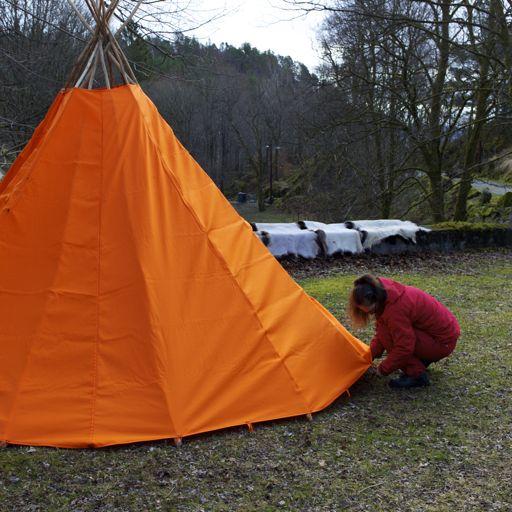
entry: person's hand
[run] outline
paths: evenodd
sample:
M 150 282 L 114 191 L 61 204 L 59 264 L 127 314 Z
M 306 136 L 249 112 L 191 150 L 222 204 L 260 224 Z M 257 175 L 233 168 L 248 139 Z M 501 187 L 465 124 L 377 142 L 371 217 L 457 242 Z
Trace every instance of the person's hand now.
M 382 376 L 379 371 L 378 366 L 376 363 L 372 363 L 370 367 L 368 368 L 367 372 L 369 375 L 373 375 Z
M 371 363 L 373 364 L 369 367 L 368 372 L 371 375 L 375 375 L 379 377 L 383 377 L 384 376 L 381 372 L 377 363 Z

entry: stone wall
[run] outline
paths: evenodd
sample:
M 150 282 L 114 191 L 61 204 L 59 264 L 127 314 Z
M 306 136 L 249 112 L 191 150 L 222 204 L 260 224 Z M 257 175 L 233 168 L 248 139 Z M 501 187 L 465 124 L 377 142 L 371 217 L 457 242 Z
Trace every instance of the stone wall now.
M 394 254 L 428 252 L 445 252 L 462 251 L 466 249 L 501 247 L 512 247 L 512 228 L 495 228 L 491 229 L 471 230 L 459 230 L 455 229 L 441 230 L 433 230 L 429 232 L 419 232 L 417 235 L 417 243 L 415 244 L 397 236 L 388 238 L 373 246 L 369 252 L 377 254 Z

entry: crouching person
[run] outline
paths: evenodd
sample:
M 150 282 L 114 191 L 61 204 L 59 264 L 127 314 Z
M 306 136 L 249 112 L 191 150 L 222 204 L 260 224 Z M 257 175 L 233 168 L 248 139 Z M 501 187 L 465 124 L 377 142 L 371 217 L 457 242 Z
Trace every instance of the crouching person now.
M 402 284 L 387 278 L 377 278 L 371 275 L 364 275 L 355 281 L 349 299 L 349 314 L 355 327 L 365 327 L 371 318 L 376 318 L 376 332 L 370 346 L 373 359 L 380 358 L 385 351 L 388 355 L 376 368 L 377 375 L 386 376 L 397 370 L 403 370 L 401 376 L 388 382 L 392 388 L 407 388 L 425 386 L 430 383 L 425 369 L 432 363 L 447 357 L 453 352 L 460 334 L 460 328 L 456 318 L 450 310 L 436 299 L 420 289 Z

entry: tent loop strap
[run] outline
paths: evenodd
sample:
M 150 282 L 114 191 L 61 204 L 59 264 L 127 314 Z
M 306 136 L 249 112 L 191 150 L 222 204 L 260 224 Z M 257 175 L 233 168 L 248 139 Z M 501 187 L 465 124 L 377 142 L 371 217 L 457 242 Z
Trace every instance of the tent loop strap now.
M 250 422 L 246 422 L 246 425 L 250 433 L 253 433 L 254 432 L 254 428 L 252 423 Z

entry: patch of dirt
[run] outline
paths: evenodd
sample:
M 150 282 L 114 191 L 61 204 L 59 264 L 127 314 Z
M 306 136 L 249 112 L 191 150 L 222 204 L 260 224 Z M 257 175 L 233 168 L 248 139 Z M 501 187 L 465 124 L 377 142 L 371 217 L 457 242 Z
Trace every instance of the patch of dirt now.
M 463 252 L 439 253 L 434 252 L 418 254 L 390 255 L 363 254 L 357 255 L 345 255 L 340 257 L 310 260 L 300 259 L 285 259 L 280 261 L 281 265 L 295 278 L 300 279 L 310 277 L 323 277 L 339 273 L 346 274 L 363 274 L 368 273 L 379 274 L 406 274 L 411 273 L 459 275 L 478 275 L 491 267 L 509 264 L 512 260 L 512 248 L 494 249 L 488 250 L 472 250 Z

